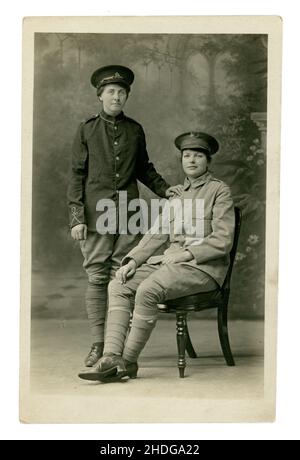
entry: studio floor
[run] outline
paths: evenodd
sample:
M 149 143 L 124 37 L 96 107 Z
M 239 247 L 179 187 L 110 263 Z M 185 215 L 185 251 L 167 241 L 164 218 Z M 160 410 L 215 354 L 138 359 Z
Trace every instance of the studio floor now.
M 175 321 L 168 319 L 162 314 L 151 337 L 139 360 L 139 370 L 137 379 L 108 384 L 80 380 L 77 375 L 83 367 L 83 359 L 89 349 L 90 342 L 87 321 L 81 320 L 49 320 L 34 319 L 31 324 L 30 392 L 42 400 L 62 401 L 97 400 L 103 410 L 103 419 L 99 413 L 99 421 L 169 421 L 172 411 L 176 405 L 183 403 L 182 421 L 193 421 L 188 404 L 195 400 L 231 401 L 254 400 L 263 396 L 264 385 L 263 346 L 263 321 L 231 321 L 229 325 L 231 343 L 236 362 L 236 367 L 227 367 L 220 348 L 215 320 L 206 320 L 194 316 L 189 322 L 190 333 L 198 358 L 194 359 L 187 357 L 186 375 L 184 379 L 179 378 L 177 366 L 177 353 L 175 327 Z M 129 401 L 132 407 L 134 402 L 140 401 L 140 412 L 118 414 L 118 406 L 122 407 L 123 401 Z M 52 416 L 44 418 L 36 413 L 37 421 L 55 421 L 55 408 L 52 408 Z M 82 422 L 96 421 L 87 414 L 82 414 Z M 159 410 L 168 400 L 167 412 Z M 146 400 L 147 415 L 142 412 Z M 74 421 L 70 418 L 63 421 Z M 109 401 L 114 401 L 112 406 Z

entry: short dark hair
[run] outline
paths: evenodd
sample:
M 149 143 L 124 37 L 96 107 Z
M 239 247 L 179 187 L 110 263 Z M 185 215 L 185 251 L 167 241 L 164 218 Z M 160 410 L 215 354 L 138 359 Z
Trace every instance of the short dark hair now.
M 121 81 L 121 83 L 113 83 L 111 84 L 116 84 L 120 86 L 126 90 L 126 92 L 127 98 L 130 91 L 130 87 L 128 87 L 125 83 L 124 85 Z M 97 97 L 100 97 L 103 92 L 104 89 L 106 85 L 103 85 L 97 88 Z
M 203 153 L 206 156 L 208 164 L 209 163 L 211 163 L 212 157 L 208 151 L 202 148 L 193 148 L 189 149 L 192 150 Z M 182 155 L 185 149 L 184 148 L 181 152 L 181 157 L 182 159 Z

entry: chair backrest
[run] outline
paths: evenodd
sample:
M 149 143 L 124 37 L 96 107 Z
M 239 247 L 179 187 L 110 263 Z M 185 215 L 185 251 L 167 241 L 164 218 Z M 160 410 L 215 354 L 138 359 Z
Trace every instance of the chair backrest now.
M 222 286 L 222 290 L 226 290 L 230 288 L 230 283 L 233 266 L 237 249 L 239 237 L 242 218 L 242 214 L 240 209 L 238 207 L 234 207 L 235 217 L 235 227 L 233 244 L 232 248 L 230 252 L 230 262 L 227 273 L 226 277 Z

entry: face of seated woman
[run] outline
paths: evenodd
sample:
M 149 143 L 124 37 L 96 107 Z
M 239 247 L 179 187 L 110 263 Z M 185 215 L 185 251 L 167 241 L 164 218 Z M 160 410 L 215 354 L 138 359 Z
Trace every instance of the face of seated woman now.
M 202 175 L 207 171 L 208 163 L 209 163 L 207 155 L 203 152 L 195 150 L 189 149 L 184 149 L 182 152 L 182 166 L 185 174 L 191 179 L 195 179 Z

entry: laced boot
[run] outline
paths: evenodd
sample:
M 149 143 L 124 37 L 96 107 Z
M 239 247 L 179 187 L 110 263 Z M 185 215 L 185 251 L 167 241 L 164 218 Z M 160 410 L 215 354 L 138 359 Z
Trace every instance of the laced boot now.
M 93 343 L 90 351 L 86 358 L 85 357 L 84 363 L 86 367 L 90 367 L 94 366 L 103 355 L 104 343 L 105 342 L 97 342 Z
M 133 363 L 126 361 L 119 355 L 107 354 L 102 357 L 98 363 L 93 369 L 89 370 L 84 370 L 78 374 L 79 377 L 86 380 L 98 381 L 102 381 L 104 383 L 115 382 L 119 381 L 124 377 L 128 376 L 130 378 L 135 379 L 137 376 L 138 367 L 137 363 Z

